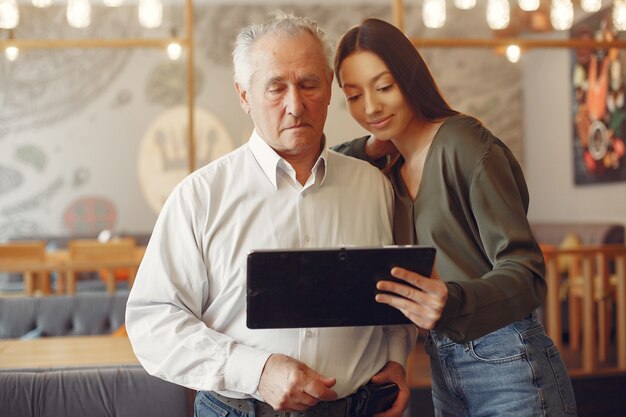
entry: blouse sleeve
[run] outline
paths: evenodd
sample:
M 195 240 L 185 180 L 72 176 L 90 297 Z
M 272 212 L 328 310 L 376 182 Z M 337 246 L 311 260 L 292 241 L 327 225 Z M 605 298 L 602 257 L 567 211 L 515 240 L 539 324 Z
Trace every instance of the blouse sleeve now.
M 453 340 L 459 342 L 475 339 L 525 317 L 543 303 L 546 294 L 545 269 L 542 254 L 534 237 L 527 219 L 528 192 L 521 168 L 510 151 L 496 141 L 487 148 L 474 171 L 469 187 L 469 199 L 483 249 L 493 267 L 479 279 L 448 282 L 449 297 L 438 327 L 443 330 Z

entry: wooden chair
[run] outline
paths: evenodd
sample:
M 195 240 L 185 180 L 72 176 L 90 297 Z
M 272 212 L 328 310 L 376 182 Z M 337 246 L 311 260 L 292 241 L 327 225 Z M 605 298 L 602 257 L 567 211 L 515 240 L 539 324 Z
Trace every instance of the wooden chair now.
M 582 372 L 587 373 L 597 370 L 599 362 L 606 362 L 610 343 L 612 308 L 616 308 L 617 314 L 616 333 L 617 337 L 618 369 L 626 369 L 626 280 L 625 275 L 626 245 L 602 245 L 596 246 L 564 247 L 547 251 L 548 307 L 550 336 L 559 344 L 561 335 L 560 314 L 560 301 L 559 292 L 567 297 L 569 316 L 569 346 L 574 351 L 580 350 L 582 341 Z M 613 265 L 616 273 L 611 273 L 609 265 Z
M 50 291 L 49 271 L 46 270 L 45 262 L 46 254 L 45 249 L 46 245 L 44 241 L 14 241 L 16 242 L 0 243 L 0 271 L 19 273 L 24 277 L 24 292 L 29 295 L 33 295 L 37 287 L 44 294 L 48 294 Z M 39 281 L 36 286 L 36 277 Z
M 94 271 L 99 273 L 105 282 L 107 293 L 114 293 L 116 290 L 116 278 L 113 270 L 124 268 L 128 270 L 129 285 L 133 283 L 138 265 L 136 241 L 131 238 L 118 238 L 102 244 L 99 240 L 85 239 L 73 240 L 68 243 L 69 257 L 67 272 L 67 288 L 66 290 L 68 294 L 75 294 L 76 290 L 76 273 Z

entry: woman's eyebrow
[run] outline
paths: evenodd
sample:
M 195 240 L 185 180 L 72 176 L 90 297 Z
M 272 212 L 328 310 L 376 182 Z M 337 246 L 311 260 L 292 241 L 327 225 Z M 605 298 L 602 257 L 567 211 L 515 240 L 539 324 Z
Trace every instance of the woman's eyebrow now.
M 371 79 L 370 83 L 374 83 L 383 76 L 391 73 L 387 70 L 385 70 L 376 75 Z M 359 86 L 355 85 L 357 84 L 345 83 L 342 85 L 345 87 L 351 87 L 355 88 Z

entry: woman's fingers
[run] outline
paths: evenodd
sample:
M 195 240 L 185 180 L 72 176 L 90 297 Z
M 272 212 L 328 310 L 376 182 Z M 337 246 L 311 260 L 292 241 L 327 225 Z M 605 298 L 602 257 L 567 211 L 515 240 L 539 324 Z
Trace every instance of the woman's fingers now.
M 414 323 L 420 327 L 427 329 L 433 328 L 440 317 L 447 300 L 447 288 L 444 283 L 434 271 L 432 279 L 402 268 L 394 267 L 391 272 L 394 277 L 407 283 L 408 285 L 391 281 L 378 281 L 377 289 L 384 292 L 376 295 L 376 301 L 387 304 L 398 309 Z

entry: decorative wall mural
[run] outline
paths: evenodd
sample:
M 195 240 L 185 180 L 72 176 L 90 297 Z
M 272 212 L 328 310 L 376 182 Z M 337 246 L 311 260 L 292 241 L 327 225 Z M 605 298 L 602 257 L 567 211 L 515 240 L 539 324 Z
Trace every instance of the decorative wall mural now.
M 576 184 L 590 184 L 626 180 L 626 158 L 625 154 L 626 122 L 624 72 L 626 68 L 626 53 L 617 49 L 581 49 L 571 52 L 574 61 L 572 78 L 574 91 L 573 114 L 574 127 L 573 132 L 574 175 Z M 617 35 L 617 31 L 613 30 L 610 9 L 607 9 L 574 26 L 571 31 L 571 36 L 575 38 L 592 38 L 598 40 L 613 40 Z
M 93 48 L 85 49 L 31 50 L 23 52 L 15 63 L 4 59 L 0 60 L 0 142 L 8 133 L 43 126 L 78 112 L 91 100 L 102 93 L 115 77 L 119 75 L 132 50 L 122 49 Z M 24 33 L 33 38 L 70 38 L 78 36 L 84 38 L 131 37 L 136 34 L 134 14 L 107 8 L 93 8 L 92 24 L 79 32 L 66 24 L 65 7 L 56 6 L 45 9 L 26 7 L 20 9 L 23 15 L 20 21 L 19 33 Z
M 113 203 L 108 199 L 101 197 L 83 197 L 73 202 L 65 211 L 64 216 L 64 225 L 71 236 L 94 236 L 103 230 L 115 230 L 117 219 L 117 212 Z
M 54 196 L 63 188 L 64 182 L 62 178 L 57 178 L 47 185 L 44 190 L 29 196 L 28 198 L 14 202 L 5 207 L 0 210 L 0 214 L 8 216 L 18 214 L 41 207 L 45 202 L 50 200 Z
M 149 102 L 161 105 L 165 107 L 170 107 L 187 103 L 187 71 L 185 63 L 178 61 L 166 61 L 154 68 L 148 80 L 146 90 L 146 96 Z M 195 96 L 198 96 L 202 91 L 204 82 L 202 73 L 196 68 L 194 72 L 194 86 Z
M 44 151 L 40 147 L 33 145 L 25 145 L 17 148 L 15 152 L 15 158 L 19 161 L 26 165 L 29 165 L 37 171 L 41 172 L 45 169 L 47 161 L 47 157 Z
M 5 166 L 0 165 L 0 196 L 3 194 L 8 192 L 17 188 L 22 184 L 23 180 L 23 175 L 18 171 L 12 168 Z
M 188 113 L 186 107 L 180 106 L 165 111 L 156 119 L 148 129 L 141 142 L 138 157 L 138 176 L 141 188 L 147 201 L 156 214 L 160 211 L 166 199 L 176 184 L 182 180 L 188 173 L 188 148 L 187 121 Z M 196 167 L 200 167 L 220 157 L 234 148 L 232 140 L 228 132 L 220 120 L 207 110 L 196 107 L 194 115 L 196 146 Z
M 36 238 L 41 236 L 42 234 L 40 226 L 36 223 L 31 221 L 25 220 L 15 217 L 11 217 L 5 218 L 0 222 L 0 242 L 4 242 L 17 237 L 26 239 L 27 238 Z

